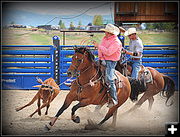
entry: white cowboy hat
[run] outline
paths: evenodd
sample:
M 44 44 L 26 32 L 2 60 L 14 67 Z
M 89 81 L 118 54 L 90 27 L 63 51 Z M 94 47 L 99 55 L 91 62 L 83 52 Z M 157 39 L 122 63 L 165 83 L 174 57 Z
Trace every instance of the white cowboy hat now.
M 126 31 L 123 27 L 119 27 L 120 31 L 120 32 L 124 33 Z
M 125 31 L 124 35 L 127 36 L 132 34 L 137 33 L 136 28 L 130 28 L 126 31 Z
M 108 32 L 115 35 L 118 35 L 120 32 L 119 28 L 115 26 L 112 24 L 107 24 L 105 28 L 103 29 L 99 29 L 102 31 Z

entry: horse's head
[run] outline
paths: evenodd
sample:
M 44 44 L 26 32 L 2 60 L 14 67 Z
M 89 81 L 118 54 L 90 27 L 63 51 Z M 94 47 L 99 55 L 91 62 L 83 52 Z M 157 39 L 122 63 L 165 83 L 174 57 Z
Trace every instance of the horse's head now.
M 69 77 L 72 76 L 78 76 L 78 72 L 80 72 L 86 69 L 90 66 L 91 66 L 93 61 L 94 61 L 94 56 L 90 51 L 90 50 L 85 47 L 76 47 L 74 48 L 75 52 L 75 53 L 72 58 L 72 63 L 69 68 L 67 72 L 67 73 Z

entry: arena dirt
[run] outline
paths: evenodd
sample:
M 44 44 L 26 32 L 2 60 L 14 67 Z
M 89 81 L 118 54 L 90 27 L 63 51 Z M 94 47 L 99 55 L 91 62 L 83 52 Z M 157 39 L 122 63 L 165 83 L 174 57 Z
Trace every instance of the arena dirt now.
M 112 118 L 105 122 L 100 129 L 90 130 L 86 130 L 84 129 L 87 124 L 87 119 L 90 119 L 96 123 L 100 122 L 103 119 L 108 109 L 105 104 L 99 112 L 94 112 L 95 105 L 90 105 L 83 108 L 78 109 L 75 113 L 79 116 L 81 120 L 79 124 L 75 123 L 71 120 L 71 110 L 74 105 L 78 103 L 77 101 L 73 102 L 68 109 L 66 109 L 62 115 L 58 119 L 52 129 L 49 131 L 44 130 L 44 126 L 50 121 L 50 118 L 54 116 L 62 105 L 66 96 L 69 91 L 63 89 L 50 105 L 48 117 L 44 115 L 46 108 L 42 109 L 42 116 L 40 116 L 36 113 L 33 117 L 27 117 L 34 112 L 37 107 L 37 100 L 33 105 L 29 106 L 18 112 L 15 111 L 15 108 L 22 106 L 28 103 L 34 96 L 38 92 L 35 90 L 1 90 L 1 115 L 2 131 L 2 135 L 66 135 L 70 136 L 87 135 L 100 135 L 104 136 L 119 135 L 165 135 L 165 123 L 179 121 L 178 114 L 179 102 L 178 93 L 176 90 L 174 97 L 169 101 L 174 100 L 174 104 L 169 107 L 165 106 L 165 98 L 162 98 L 159 93 L 155 96 L 155 100 L 151 111 L 148 110 L 148 100 L 138 109 L 132 113 L 127 115 L 123 115 L 123 113 L 130 109 L 134 104 L 129 98 L 118 110 L 117 125 L 115 128 L 111 127 Z

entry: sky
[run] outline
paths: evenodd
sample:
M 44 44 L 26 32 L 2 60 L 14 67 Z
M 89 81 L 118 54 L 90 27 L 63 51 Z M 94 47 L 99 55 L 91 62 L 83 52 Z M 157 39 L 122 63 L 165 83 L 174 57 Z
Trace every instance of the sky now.
M 113 23 L 114 16 L 113 14 L 114 10 L 114 6 L 112 2 L 83 2 L 84 1 L 76 2 L 49 2 L 38 2 L 32 1 L 34 2 L 4 2 L 2 5 L 2 20 L 3 26 L 12 23 L 10 22 L 14 22 L 17 24 L 28 25 L 35 26 L 48 24 L 49 25 L 58 25 L 60 18 L 65 24 L 67 28 L 72 21 L 74 25 L 78 25 L 78 24 L 80 20 L 83 25 L 86 25 L 91 22 L 91 24 L 94 16 L 95 15 L 102 15 L 104 20 L 107 20 L 111 22 L 109 23 Z

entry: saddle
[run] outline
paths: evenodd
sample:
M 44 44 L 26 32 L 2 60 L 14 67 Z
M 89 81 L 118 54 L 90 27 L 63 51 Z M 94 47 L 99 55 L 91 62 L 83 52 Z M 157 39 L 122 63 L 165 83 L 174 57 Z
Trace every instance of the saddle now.
M 140 80 L 143 80 L 145 84 L 146 83 L 147 85 L 147 83 L 151 83 L 152 85 L 153 81 L 152 75 L 150 71 L 146 66 L 145 68 L 142 64 L 141 66 L 141 70 L 140 68 L 139 74 Z
M 143 79 L 145 83 L 153 83 L 153 80 L 152 75 L 148 68 L 143 66 L 142 64 L 141 67 L 141 68 L 139 72 L 144 73 L 141 78 L 142 79 Z M 128 75 L 130 78 L 132 71 L 132 63 L 131 62 L 127 62 L 128 67 L 129 65 L 128 70 Z
M 110 86 L 105 77 L 105 71 L 106 67 L 101 63 L 101 60 L 98 64 L 100 68 L 100 72 L 102 73 L 102 80 L 105 86 L 105 87 L 109 89 Z M 115 70 L 114 77 L 115 78 L 113 78 L 117 89 L 120 88 L 122 88 L 122 82 L 118 76 L 116 71 Z
M 148 68 L 146 67 L 144 67 L 144 79 L 146 83 L 153 83 L 153 80 L 152 75 Z

